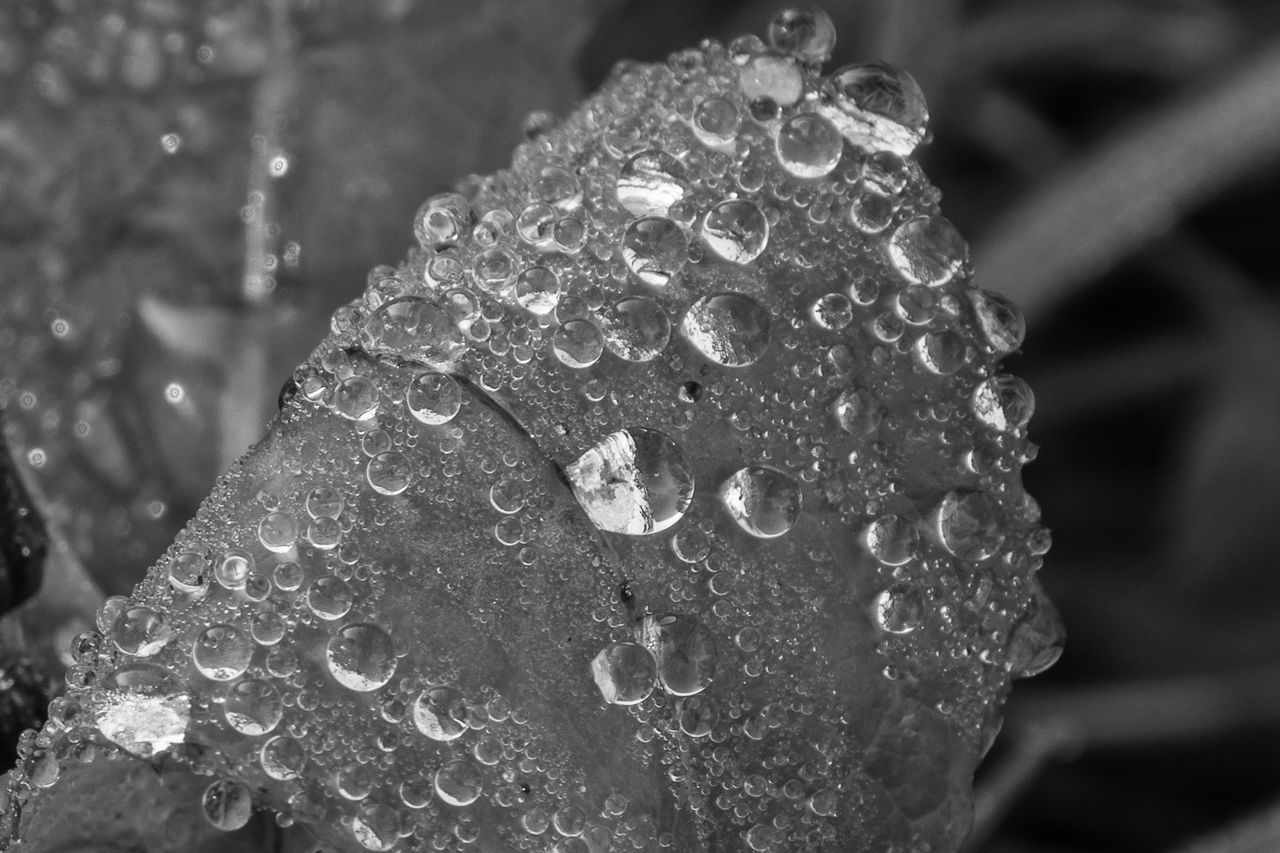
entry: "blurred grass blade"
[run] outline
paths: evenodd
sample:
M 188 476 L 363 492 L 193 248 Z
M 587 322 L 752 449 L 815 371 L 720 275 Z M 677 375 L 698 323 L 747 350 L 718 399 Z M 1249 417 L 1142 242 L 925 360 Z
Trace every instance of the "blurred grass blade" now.
M 1170 104 L 1140 125 L 1085 154 L 1009 210 L 973 252 L 985 286 L 1008 295 L 1024 307 L 1031 320 L 1043 316 L 1075 287 L 1105 272 L 1135 250 L 1175 225 L 1184 214 L 1266 163 L 1280 148 L 1280 45 L 1272 43 L 1242 64 L 1235 72 L 1206 89 Z

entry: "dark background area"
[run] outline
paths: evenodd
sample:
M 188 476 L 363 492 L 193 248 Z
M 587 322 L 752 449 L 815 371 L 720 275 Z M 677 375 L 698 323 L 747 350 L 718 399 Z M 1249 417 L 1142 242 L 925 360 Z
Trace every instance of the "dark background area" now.
M 1005 733 L 979 777 L 978 851 L 1009 853 L 1280 849 L 1280 740 L 1280 310 L 1276 282 L 1280 187 L 1280 6 L 1268 0 L 862 0 L 826 4 L 841 33 L 833 65 L 880 56 L 911 70 L 930 99 L 933 140 L 920 155 L 949 216 L 972 242 L 979 285 L 1014 296 L 1027 310 L 1031 333 L 1006 368 L 1030 381 L 1039 401 L 1030 436 L 1044 448 L 1024 476 L 1055 536 L 1042 579 L 1068 625 L 1068 649 L 1054 670 L 1014 690 Z M 47 517 L 55 556 L 48 569 L 88 597 L 127 591 L 190 515 L 221 469 L 262 430 L 281 382 L 324 331 L 328 311 L 361 289 L 367 269 L 402 256 L 417 203 L 462 175 L 504 166 L 531 109 L 563 113 L 622 57 L 654 61 L 701 38 L 761 31 L 778 4 L 700 0 L 410 2 L 14 2 L 0 7 L 0 359 L 8 437 Z M 56 645 L 85 627 L 69 606 L 39 641 Z M 246 240 L 280 261 L 255 273 Z M 244 284 L 254 274 L 274 282 L 263 291 Z

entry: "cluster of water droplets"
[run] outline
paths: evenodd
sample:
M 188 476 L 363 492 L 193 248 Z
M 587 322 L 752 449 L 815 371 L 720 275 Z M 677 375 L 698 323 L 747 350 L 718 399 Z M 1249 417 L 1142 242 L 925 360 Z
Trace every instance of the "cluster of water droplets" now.
M 96 631 L 78 639 L 64 716 L 27 752 L 25 791 L 55 784 L 58 756 L 87 731 L 134 756 L 168 755 L 218 779 L 205 792 L 202 810 L 215 827 L 240 827 L 258 801 L 367 849 L 464 849 L 483 838 L 521 850 L 949 849 L 963 831 L 970 772 L 994 735 L 1008 680 L 1050 666 L 1061 643 L 1055 615 L 1034 578 L 1049 540 L 1018 472 L 1035 454 L 1024 433 L 1035 403 L 1027 384 L 996 367 L 1024 338 L 1023 317 L 1005 298 L 972 287 L 966 243 L 938 210 L 939 197 L 910 155 L 926 136 L 925 100 L 907 73 L 873 62 L 821 74 L 836 34 L 822 12 L 784 10 L 766 34 L 675 53 L 665 65 L 621 64 L 602 90 L 557 127 L 537 121 L 510 168 L 427 200 L 412 222 L 417 245 L 402 265 L 371 270 L 364 294 L 333 314 L 330 335 L 287 385 L 276 430 L 221 486 L 135 595 L 106 601 Z M 221 744 L 215 759 L 190 745 Z

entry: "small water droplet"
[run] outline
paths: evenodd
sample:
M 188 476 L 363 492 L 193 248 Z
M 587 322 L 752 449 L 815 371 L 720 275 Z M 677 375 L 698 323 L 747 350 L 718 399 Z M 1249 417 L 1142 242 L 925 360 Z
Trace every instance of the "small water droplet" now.
M 252 658 L 254 644 L 247 633 L 231 625 L 221 624 L 208 627 L 198 634 L 192 646 L 192 659 L 198 671 L 207 678 L 219 681 L 229 681 L 239 677 L 246 671 Z
M 765 466 L 752 466 L 738 470 L 721 485 L 719 494 L 730 515 L 742 529 L 754 536 L 762 538 L 774 538 L 786 534 L 798 521 L 801 510 L 801 494 L 797 482 L 784 472 Z
M 258 679 L 250 679 L 231 685 L 222 709 L 228 725 L 237 732 L 249 736 L 265 735 L 276 728 L 282 718 L 283 704 L 280 694 L 270 682 Z
M 800 179 L 814 179 L 823 177 L 831 173 L 839 163 L 843 147 L 843 137 L 832 123 L 820 115 L 812 113 L 800 113 L 783 122 L 775 141 L 775 151 L 779 162 L 788 173 Z
M 678 160 L 664 151 L 651 150 L 640 153 L 631 158 L 620 171 L 616 187 L 618 201 L 627 210 L 637 216 L 667 217 L 670 207 L 684 199 L 688 191 L 685 166 Z
M 576 498 L 594 524 L 603 531 L 633 535 L 643 535 L 662 531 L 676 523 L 689 507 L 694 491 L 693 474 L 687 458 L 680 446 L 665 434 L 651 429 L 629 428 L 612 433 L 565 468 Z
M 999 514 L 991 499 L 983 493 L 970 490 L 956 490 L 945 494 L 936 513 L 936 524 L 940 540 L 946 549 L 960 559 L 975 561 L 985 560 L 994 554 L 1003 542 L 1004 535 L 1000 528 Z
M 907 282 L 931 286 L 939 286 L 951 280 L 963 266 L 968 256 L 968 245 L 953 224 L 941 216 L 920 216 L 909 220 L 896 229 L 889 241 L 889 255 L 894 267 Z
M 410 383 L 405 392 L 406 405 L 410 413 L 415 419 L 424 424 L 434 426 L 447 423 L 455 417 L 460 409 L 462 396 L 458 383 L 449 375 L 432 371 L 417 374 Z

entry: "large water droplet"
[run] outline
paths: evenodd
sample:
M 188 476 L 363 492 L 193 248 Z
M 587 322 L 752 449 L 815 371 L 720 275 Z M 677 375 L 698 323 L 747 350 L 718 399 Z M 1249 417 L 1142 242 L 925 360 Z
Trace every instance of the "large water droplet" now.
M 994 554 L 1003 542 L 1004 535 L 1000 528 L 1000 518 L 996 507 L 986 494 L 970 490 L 956 490 L 945 494 L 936 513 L 937 532 L 944 547 L 954 555 L 965 560 L 980 561 L 988 558 Z
M 589 367 L 598 361 L 603 352 L 604 342 L 599 332 L 590 321 L 572 318 L 557 328 L 552 338 L 553 351 L 558 360 L 567 367 L 578 369 Z
M 938 286 L 950 281 L 963 266 L 968 256 L 968 245 L 952 223 L 940 216 L 920 216 L 909 220 L 897 228 L 888 243 L 890 258 L 895 268 L 904 279 L 911 283 Z
M 325 620 L 337 620 L 346 615 L 352 607 L 354 596 L 349 585 L 340 578 L 329 576 L 316 579 L 308 588 L 306 595 L 306 601 L 309 609 L 318 617 Z
M 230 625 L 223 624 L 210 626 L 197 635 L 192 648 L 192 658 L 198 671 L 207 678 L 219 681 L 229 681 L 239 677 L 246 671 L 252 658 L 254 644 L 248 633 Z
M 694 491 L 693 474 L 687 458 L 680 446 L 665 434 L 651 429 L 629 428 L 614 432 L 583 454 L 565 469 L 577 499 L 595 525 L 604 531 L 634 535 L 643 535 L 662 531 L 676 523 L 689 507 Z
M 834 108 L 826 111 L 827 115 L 838 123 L 842 133 L 854 144 L 872 151 L 887 150 L 904 157 L 910 155 L 923 139 L 928 118 L 927 105 L 918 85 L 910 75 L 883 63 L 876 62 L 844 67 L 833 73 L 825 87 L 826 94 Z
M 972 397 L 972 409 L 978 420 L 990 428 L 1002 432 L 1014 432 L 1025 427 L 1034 413 L 1035 399 L 1031 388 L 1023 379 L 1010 375 L 1002 375 L 989 378 L 978 385 Z
M 184 741 L 191 716 L 191 699 L 175 675 L 160 667 L 149 663 L 138 662 L 121 666 L 102 679 L 95 716 L 97 728 L 106 738 L 133 754 L 149 757 L 159 754 Z
M 688 262 L 688 241 L 682 229 L 672 220 L 659 216 L 646 216 L 635 221 L 627 228 L 622 240 L 622 256 L 629 269 L 642 281 L 650 285 L 663 286 Z
M 270 732 L 279 724 L 283 713 L 283 703 L 280 694 L 270 682 L 259 679 L 250 679 L 235 684 L 228 691 L 222 710 L 228 725 L 237 732 L 250 736 L 259 736 Z
M 385 805 L 377 803 L 368 803 L 363 805 L 351 820 L 352 834 L 359 844 L 367 850 L 376 851 L 388 851 L 395 847 L 400 838 L 401 817 L 397 811 Z
M 342 627 L 326 646 L 326 659 L 329 671 L 340 684 L 354 691 L 367 692 L 379 689 L 389 681 L 395 672 L 397 663 L 393 642 L 387 632 L 372 624 L 354 624 Z
M 297 740 L 285 734 L 271 738 L 263 745 L 259 753 L 260 763 L 267 776 L 278 781 L 286 781 L 299 778 L 306 761 L 306 751 Z
M 678 721 L 681 731 L 688 736 L 698 738 L 711 734 L 718 716 L 713 702 L 706 695 L 696 695 L 681 699 L 678 705 Z
M 956 332 L 948 330 L 924 333 L 918 338 L 913 346 L 913 352 L 918 363 L 927 370 L 936 375 L 950 375 L 964 365 L 969 355 L 967 344 Z
M 765 466 L 752 466 L 738 470 L 721 485 L 719 494 L 730 515 L 742 529 L 754 536 L 762 538 L 772 538 L 784 535 L 796 524 L 801 511 L 801 492 L 795 480 L 784 472 Z
M 210 784 L 205 790 L 202 797 L 202 812 L 208 823 L 219 830 L 230 831 L 238 829 L 246 825 L 252 815 L 252 796 L 248 789 L 240 783 L 228 780 L 219 780 Z
M 440 799 L 447 804 L 458 807 L 470 805 L 478 799 L 483 790 L 482 777 L 478 768 L 467 759 L 454 759 L 443 765 L 436 773 L 434 782 L 436 792 Z
M 122 610 L 117 617 L 111 632 L 112 640 L 120 651 L 140 657 L 148 657 L 160 651 L 173 637 L 173 631 L 162 613 L 146 605 L 129 606 Z
M 615 355 L 627 361 L 640 362 L 650 361 L 662 353 L 670 339 L 671 327 L 670 319 L 659 304 L 645 297 L 626 297 L 615 302 L 600 317 L 605 346 Z
M 190 594 L 201 594 L 207 591 L 207 586 L 211 573 L 210 561 L 208 555 L 200 551 L 184 551 L 175 556 L 169 563 L 168 575 L 170 585 L 180 592 Z
M 833 171 L 839 162 L 843 147 L 843 139 L 834 125 L 822 116 L 812 113 L 799 113 L 782 124 L 775 141 L 775 148 L 778 160 L 784 169 L 796 178 L 811 179 L 824 177 Z
M 833 402 L 831 410 L 839 426 L 851 435 L 860 436 L 870 434 L 878 428 L 883 418 L 882 409 L 875 397 L 866 389 L 855 387 L 844 390 Z
M 739 84 L 748 102 L 766 99 L 781 107 L 788 107 L 798 102 L 804 93 L 803 76 L 793 57 L 777 53 L 762 52 L 749 57 L 739 69 Z
M 298 536 L 298 529 L 295 519 L 288 513 L 276 511 L 268 514 L 261 519 L 258 526 L 258 539 L 262 546 L 273 553 L 285 553 L 291 550 L 296 543 Z
M 398 451 L 388 451 L 379 454 L 368 462 L 366 473 L 369 484 L 377 493 L 389 496 L 399 495 L 407 489 L 412 480 L 413 474 L 412 466 L 407 457 Z
M 681 332 L 704 356 L 717 363 L 732 367 L 742 367 L 753 363 L 765 353 L 769 344 L 770 313 L 751 297 L 734 293 L 720 293 L 697 300 L 688 310 L 681 323 Z
M 907 584 L 896 584 L 877 595 L 873 605 L 873 610 L 877 624 L 885 631 L 896 634 L 905 634 L 914 631 L 923 621 L 924 603 L 917 589 Z
M 446 742 L 455 740 L 467 731 L 466 719 L 467 710 L 464 698 L 460 692 L 450 686 L 437 686 L 422 691 L 414 702 L 413 711 L 413 723 L 422 734 L 435 741 Z
M 1026 331 L 1026 320 L 1019 308 L 1004 296 L 992 292 L 975 289 L 969 292 L 970 298 L 974 307 L 975 317 L 992 352 L 998 355 L 1007 355 L 1020 347 L 1024 339 Z
M 239 590 L 244 588 L 255 567 L 255 561 L 253 557 L 248 551 L 238 548 L 233 548 L 227 550 L 216 563 L 214 571 L 215 578 L 221 586 L 229 590 Z
M 1027 613 L 1016 623 L 1011 632 L 1008 651 L 1008 665 L 1012 678 L 1032 677 L 1045 671 L 1057 661 L 1063 651 L 1064 635 L 1062 623 L 1055 606 L 1038 587 Z
M 379 394 L 376 385 L 364 376 L 356 375 L 347 378 L 338 383 L 334 389 L 331 404 L 333 411 L 345 418 L 357 421 L 369 421 L 377 414 L 379 403 Z
M 416 375 L 405 391 L 406 405 L 410 413 L 415 419 L 424 424 L 434 426 L 447 423 L 455 417 L 461 406 L 461 390 L 451 375 L 430 371 Z
M 473 209 L 465 197 L 457 193 L 443 193 L 430 198 L 419 209 L 414 220 L 415 235 L 422 247 L 439 249 L 458 244 L 472 229 L 475 217 Z
M 560 297 L 560 284 L 558 276 L 548 268 L 540 266 L 534 266 L 522 271 L 517 281 L 516 292 L 517 302 L 529 312 L 540 316 L 547 315 L 555 309 Z
M 702 692 L 711 682 L 715 672 L 716 658 L 714 640 L 709 631 L 696 620 L 682 616 L 670 615 L 646 616 L 639 629 L 641 643 L 649 650 L 656 662 L 659 680 L 667 691 L 678 696 L 689 696 Z
M 830 16 L 822 9 L 810 6 L 787 8 L 779 11 L 769 23 L 766 33 L 768 44 L 776 50 L 789 53 L 806 62 L 821 63 L 829 59 L 836 42 L 836 28 Z
M 591 662 L 591 672 L 593 679 L 605 702 L 620 705 L 632 705 L 643 701 L 651 693 L 656 675 L 656 663 L 651 653 L 644 647 L 635 643 L 613 643 L 601 650 Z
M 651 150 L 634 155 L 623 167 L 619 175 L 616 188 L 618 201 L 623 207 L 636 216 L 666 217 L 672 205 L 683 200 L 688 190 L 685 168 L 681 162 L 665 151 Z
M 879 517 L 870 523 L 864 533 L 864 541 L 870 553 L 881 563 L 888 566 L 900 566 L 910 561 L 916 554 L 918 539 L 918 533 L 914 525 L 898 515 L 888 514 Z
M 386 303 L 366 319 L 361 331 L 362 344 L 371 352 L 390 352 L 405 357 L 427 362 L 449 362 L 465 348 L 464 336 L 443 308 L 421 297 L 406 296 Z
M 711 97 L 699 102 L 693 117 L 693 129 L 696 136 L 706 145 L 718 148 L 725 146 L 736 138 L 741 120 L 737 107 L 730 100 L 720 97 Z
M 747 200 L 732 199 L 720 202 L 709 210 L 702 223 L 701 238 L 715 254 L 727 261 L 739 264 L 748 264 L 761 254 L 768 243 L 769 225 L 763 213 L 755 203 Z

